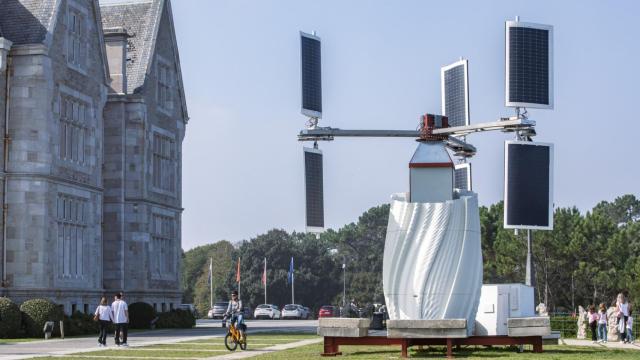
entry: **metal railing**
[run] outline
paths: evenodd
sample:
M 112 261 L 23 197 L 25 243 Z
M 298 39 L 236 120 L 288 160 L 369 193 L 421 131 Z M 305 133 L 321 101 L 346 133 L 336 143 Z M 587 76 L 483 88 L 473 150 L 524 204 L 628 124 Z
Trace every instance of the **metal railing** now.
M 550 313 L 550 323 L 552 331 L 559 331 L 562 338 L 577 338 L 578 320 L 575 314 L 569 313 L 562 313 Z M 634 340 L 640 336 L 640 326 L 634 316 L 633 333 Z M 585 321 L 586 331 L 586 339 L 591 340 L 591 331 L 587 321 Z

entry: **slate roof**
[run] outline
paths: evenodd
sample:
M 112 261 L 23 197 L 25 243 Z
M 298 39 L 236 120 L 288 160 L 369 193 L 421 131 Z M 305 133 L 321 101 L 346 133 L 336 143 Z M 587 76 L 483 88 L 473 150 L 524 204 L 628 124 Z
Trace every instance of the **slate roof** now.
M 159 0 L 135 0 L 126 2 L 101 4 L 101 9 L 103 29 L 116 28 L 120 27 L 125 29 L 129 35 L 128 58 L 130 59 L 127 63 L 127 93 L 133 93 L 144 84 L 146 73 L 153 54 L 153 46 L 155 43 L 156 29 L 161 18 L 162 11 L 161 6 L 163 2 Z
M 52 19 L 54 15 L 57 0 L 0 0 L 0 26 L 3 35 L 2 36 L 11 41 L 16 45 L 45 43 L 47 39 L 47 34 L 53 23 Z

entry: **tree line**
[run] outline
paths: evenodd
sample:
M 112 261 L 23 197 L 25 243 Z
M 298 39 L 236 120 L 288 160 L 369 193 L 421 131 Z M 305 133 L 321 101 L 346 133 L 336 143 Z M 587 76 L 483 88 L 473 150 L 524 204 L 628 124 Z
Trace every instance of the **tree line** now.
M 341 305 L 343 300 L 343 274 L 342 263 L 346 264 L 346 301 L 353 299 L 362 304 L 383 303 L 382 276 L 382 259 L 390 205 L 385 204 L 368 210 L 355 222 L 336 230 L 329 229 L 319 236 L 276 229 L 234 245 L 227 241 L 221 241 L 189 250 L 182 255 L 182 280 L 185 302 L 194 303 L 202 315 L 209 310 L 209 259 L 213 257 L 213 273 L 214 300 L 228 300 L 230 290 L 237 289 L 236 266 L 239 257 L 241 264 L 241 299 L 252 307 L 264 303 L 264 288 L 261 282 L 265 256 L 267 260 L 267 302 L 281 306 L 291 302 L 291 288 L 287 280 L 290 258 L 294 258 L 295 282 L 295 301 L 316 310 L 324 304 Z M 554 215 L 554 231 L 533 231 L 533 258 L 536 275 L 535 295 L 537 300 L 545 303 L 552 312 L 573 312 L 580 305 L 611 303 L 619 291 L 627 290 L 633 299 L 640 298 L 640 285 L 635 274 L 640 274 L 640 201 L 633 195 L 624 195 L 611 202 L 602 201 L 586 214 L 581 214 L 576 207 L 556 209 Z M 524 283 L 526 254 L 526 231 L 515 232 L 503 228 L 503 202 L 480 208 L 481 233 L 484 268 L 483 283 Z

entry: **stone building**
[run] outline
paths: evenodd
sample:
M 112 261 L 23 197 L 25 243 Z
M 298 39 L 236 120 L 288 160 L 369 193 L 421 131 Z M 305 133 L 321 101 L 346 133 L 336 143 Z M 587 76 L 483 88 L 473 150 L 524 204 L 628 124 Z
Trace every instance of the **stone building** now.
M 47 297 L 64 306 L 66 311 L 90 311 L 101 295 L 124 291 L 129 302 L 144 301 L 166 309 L 181 301 L 179 277 L 181 197 L 181 148 L 187 116 L 170 4 L 169 0 L 142 0 L 101 6 L 97 0 L 0 0 L 0 120 L 0 129 L 4 136 L 4 146 L 0 149 L 2 217 L 0 238 L 1 276 L 0 296 L 7 296 L 19 302 L 33 297 Z

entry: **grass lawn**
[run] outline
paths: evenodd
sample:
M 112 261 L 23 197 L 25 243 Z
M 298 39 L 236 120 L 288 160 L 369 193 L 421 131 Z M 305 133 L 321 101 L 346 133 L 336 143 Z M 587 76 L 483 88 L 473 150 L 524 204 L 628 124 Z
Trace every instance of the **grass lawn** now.
M 471 359 L 504 359 L 531 360 L 535 359 L 564 360 L 598 360 L 605 359 L 610 360 L 633 359 L 640 359 L 640 350 L 625 350 L 583 347 L 575 347 L 556 345 L 544 345 L 544 353 L 538 354 L 531 352 L 531 346 L 527 346 L 524 353 L 518 353 L 514 350 L 504 347 L 487 348 L 481 347 L 464 347 L 459 351 L 454 351 L 454 358 Z M 342 359 L 400 359 L 400 346 L 339 346 L 343 356 L 334 358 L 337 360 Z M 269 360 L 326 359 L 319 355 L 322 351 L 322 344 L 316 344 L 259 356 L 252 359 Z M 411 347 L 410 352 L 410 358 L 445 358 L 445 347 L 431 347 L 430 350 L 417 351 L 417 347 Z
M 17 343 L 21 343 L 35 341 L 42 340 L 44 339 L 36 338 L 17 338 L 15 339 L 0 339 L 0 345 Z
M 37 359 L 66 359 L 71 360 L 94 359 L 118 359 L 118 357 L 125 357 L 129 359 L 200 359 L 213 357 L 222 355 L 226 355 L 230 353 L 224 345 L 224 338 L 220 337 L 203 340 L 202 339 L 173 343 L 162 344 L 139 347 L 117 348 L 114 346 L 110 346 L 104 350 L 81 353 L 69 356 L 41 358 Z M 306 339 L 318 338 L 316 335 L 306 334 L 269 333 L 248 333 L 248 350 L 260 350 L 271 346 L 295 342 Z M 239 346 L 236 352 L 241 352 Z

